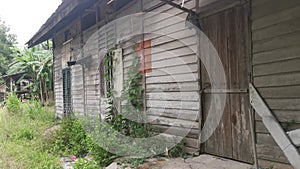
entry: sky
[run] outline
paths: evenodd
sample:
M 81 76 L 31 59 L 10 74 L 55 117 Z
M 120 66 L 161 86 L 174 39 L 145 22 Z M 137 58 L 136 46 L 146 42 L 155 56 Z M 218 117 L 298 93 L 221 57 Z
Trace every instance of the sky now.
M 61 3 L 62 0 L 0 0 L 0 18 L 5 21 L 7 26 L 9 26 L 11 30 L 10 33 L 17 35 L 18 46 L 23 47 L 27 41 L 31 38 L 54 12 Z

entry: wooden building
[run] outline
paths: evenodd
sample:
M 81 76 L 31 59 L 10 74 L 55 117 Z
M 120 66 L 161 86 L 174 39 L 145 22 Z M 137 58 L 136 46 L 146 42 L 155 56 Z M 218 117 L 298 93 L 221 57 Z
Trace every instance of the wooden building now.
M 1 90 L 0 92 L 3 93 L 3 99 L 4 99 L 7 92 L 15 92 L 19 97 L 23 99 L 27 99 L 30 98 L 29 93 L 31 92 L 31 88 L 28 88 L 29 85 L 30 87 L 31 80 L 32 79 L 23 72 L 20 73 L 18 73 L 2 76 L 0 77 L 4 82 L 3 86 L 2 84 L 1 86 Z
M 54 71 L 56 112 L 58 117 L 62 117 L 71 111 L 86 113 L 99 113 L 101 108 L 101 100 L 104 96 L 103 87 L 105 87 L 101 73 L 101 59 L 111 48 L 122 49 L 118 55 L 122 57 L 118 77 L 126 80 L 126 74 L 132 62 L 132 53 L 137 53 L 142 50 L 146 53 L 143 70 L 145 70 L 144 81 L 145 96 L 144 101 L 146 108 L 152 110 L 149 115 L 153 126 L 162 131 L 166 131 L 171 123 L 179 131 L 186 125 L 192 128 L 185 140 L 188 152 L 205 153 L 253 164 L 258 160 L 259 165 L 265 167 L 273 166 L 279 169 L 297 168 L 300 161 L 297 143 L 287 132 L 298 129 L 300 124 L 300 0 L 285 0 L 185 0 L 183 9 L 181 6 L 182 0 L 169 1 L 165 0 L 75 0 L 63 2 L 54 13 L 28 43 L 29 48 L 49 39 L 54 39 Z M 126 27 L 132 27 L 130 34 L 135 33 L 143 29 L 150 29 L 155 32 L 163 31 L 167 35 L 175 35 L 181 39 L 174 39 L 156 35 L 147 35 L 133 37 L 119 41 L 120 31 L 113 21 L 124 16 L 141 12 L 148 12 L 165 13 L 186 20 L 190 10 L 196 10 L 196 20 L 201 21 L 201 26 L 203 31 L 213 44 L 219 55 L 224 68 L 227 82 L 227 89 L 217 92 L 227 96 L 224 112 L 219 126 L 210 139 L 201 145 L 199 137 L 201 122 L 207 117 L 211 99 L 215 93 L 206 88 L 210 82 L 207 72 L 197 56 L 201 54 L 201 49 L 194 53 L 190 48 L 199 49 L 200 44 L 195 39 L 195 33 L 191 28 L 179 29 L 180 21 L 166 17 L 157 17 L 144 21 L 139 25 L 135 25 L 129 20 L 121 20 Z M 267 115 L 255 114 L 255 122 L 252 127 L 250 117 L 253 110 L 251 105 L 259 112 L 261 107 L 256 105 L 257 97 L 249 98 L 250 82 L 256 88 L 262 100 L 259 105 L 264 105 L 272 113 Z M 281 146 L 282 142 L 269 124 L 273 124 L 278 127 L 284 132 L 283 137 L 288 140 L 285 148 Z M 184 69 L 185 64 L 189 65 L 189 70 Z M 169 74 L 159 72 L 161 68 Z M 179 114 L 180 120 L 173 121 Z M 165 51 L 153 50 L 159 47 Z M 210 72 L 215 69 L 212 63 Z M 286 151 L 287 147 L 294 150 Z M 300 138 L 297 132 L 295 138 Z M 176 81 L 168 76 L 175 77 Z M 272 120 L 263 120 L 267 117 Z M 250 136 L 253 131 L 254 137 Z M 168 100 L 168 104 L 163 103 Z

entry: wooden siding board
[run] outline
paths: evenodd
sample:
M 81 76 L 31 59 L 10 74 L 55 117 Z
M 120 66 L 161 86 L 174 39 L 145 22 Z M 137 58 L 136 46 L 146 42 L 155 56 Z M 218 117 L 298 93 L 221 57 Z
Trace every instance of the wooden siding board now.
M 261 76 L 278 74 L 294 72 L 300 72 L 300 57 L 298 60 L 298 58 L 296 59 L 286 60 L 278 62 L 269 63 L 265 64 L 255 65 L 253 67 L 253 76 L 258 77 L 256 76 Z
M 257 154 L 259 159 L 267 160 L 271 161 L 278 162 L 286 164 L 290 164 L 289 163 L 282 151 L 278 146 L 263 145 L 258 144 L 256 145 L 257 149 Z
M 277 87 L 272 87 L 258 88 L 259 93 L 266 99 L 299 99 L 300 97 L 300 86 L 281 86 Z
M 276 75 L 262 76 L 258 77 L 254 77 L 254 83 L 257 88 L 266 87 L 274 87 L 289 86 L 293 86 L 300 85 L 300 72 L 291 72 L 293 73 L 280 74 Z
M 252 39 L 254 42 L 257 41 L 271 38 L 284 35 L 287 34 L 300 30 L 300 16 L 296 18 L 293 18 L 290 20 L 285 21 L 277 24 L 266 27 L 262 29 L 256 30 L 253 31 Z
M 274 13 L 271 15 L 266 16 L 258 19 L 253 19 L 252 30 L 261 29 L 265 27 L 280 23 L 281 22 L 285 22 L 283 21 L 289 20 L 293 18 L 296 18 L 300 16 L 299 12 L 300 8 L 299 5 L 295 5 L 295 6 L 286 10 L 284 10 L 278 13 Z M 256 13 L 255 9 L 254 11 L 253 9 L 254 13 Z
M 272 166 L 272 169 L 294 169 L 291 165 L 287 164 L 280 163 L 272 161 L 267 160 L 263 160 L 259 159 L 258 162 L 259 166 L 262 167 L 267 168 L 271 166 Z
M 258 5 L 253 5 L 253 11 L 256 11 L 252 14 L 252 18 L 255 20 L 257 20 L 262 17 L 267 16 L 273 15 L 287 9 L 290 9 L 296 5 L 300 5 L 300 2 L 297 0 L 282 1 L 278 0 L 266 0 L 268 1 L 264 1 Z
M 285 48 L 268 51 L 262 53 L 258 53 L 253 55 L 253 63 L 251 64 L 256 65 L 270 63 L 283 61 L 288 60 L 296 59 L 300 58 L 300 50 L 299 46 L 295 46 L 293 45 Z
M 173 118 L 176 118 L 184 120 L 193 121 L 197 121 L 198 115 L 198 111 L 186 110 L 174 109 L 156 108 L 149 108 L 147 111 L 147 115 L 157 116 Z
M 276 49 L 279 49 L 295 45 L 300 45 L 300 31 L 297 31 L 286 35 L 278 36 L 277 37 L 265 40 L 259 41 L 253 44 L 253 52 L 256 53 L 268 51 Z

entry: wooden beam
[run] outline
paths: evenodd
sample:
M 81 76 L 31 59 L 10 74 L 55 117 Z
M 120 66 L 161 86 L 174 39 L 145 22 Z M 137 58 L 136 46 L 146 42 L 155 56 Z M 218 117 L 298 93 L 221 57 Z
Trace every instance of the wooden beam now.
M 299 146 L 300 146 L 300 129 L 296 129 L 298 130 L 294 130 L 286 133 L 288 134 L 288 135 L 294 144 L 294 145 Z
M 295 146 L 294 146 L 285 132 L 282 128 L 280 124 L 275 117 L 271 111 L 261 97 L 257 91 L 253 84 L 250 83 L 249 87 L 250 93 L 250 102 L 252 106 L 256 111 L 258 115 L 262 117 L 263 122 L 266 127 L 278 145 L 284 153 L 287 158 L 291 164 L 295 169 L 300 169 L 300 156 L 298 151 Z
M 165 2 L 165 3 L 170 5 L 183 11 L 189 13 L 195 13 L 193 10 L 189 9 L 186 8 L 180 5 L 175 3 L 170 0 L 160 0 L 164 2 Z

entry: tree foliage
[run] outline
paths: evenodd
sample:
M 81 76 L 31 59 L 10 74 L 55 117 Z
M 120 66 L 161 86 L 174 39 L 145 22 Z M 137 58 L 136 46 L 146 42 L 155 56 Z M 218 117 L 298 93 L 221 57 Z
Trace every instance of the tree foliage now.
M 12 56 L 13 51 L 12 48 L 16 43 L 16 35 L 10 34 L 9 32 L 10 30 L 8 26 L 6 26 L 5 22 L 1 20 L 1 17 L 0 20 L 0 76 L 6 74 L 7 69 L 8 71 L 8 66 L 11 61 L 13 57 Z
M 42 44 L 33 48 L 29 49 L 25 49 L 21 50 L 17 48 L 14 48 L 13 57 L 13 62 L 9 66 L 8 74 L 12 74 L 16 73 L 25 72 L 24 77 L 30 77 L 32 81 L 31 86 L 27 86 L 32 88 L 32 94 L 43 102 L 47 102 L 52 95 L 53 87 L 53 82 L 52 78 L 53 70 L 53 54 L 51 50 L 50 51 L 52 44 L 46 43 L 48 44 Z

